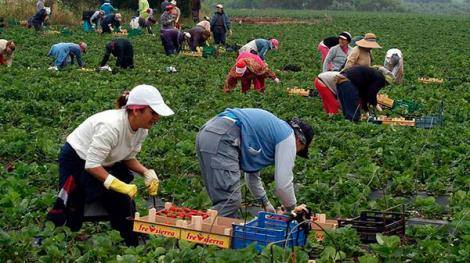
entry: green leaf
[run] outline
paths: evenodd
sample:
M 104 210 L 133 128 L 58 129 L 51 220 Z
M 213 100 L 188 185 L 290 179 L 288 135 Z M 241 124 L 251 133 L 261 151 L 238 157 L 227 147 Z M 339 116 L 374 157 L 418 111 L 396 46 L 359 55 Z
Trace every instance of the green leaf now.
M 359 262 L 360 263 L 378 263 L 379 261 L 377 257 L 372 255 L 367 254 L 367 255 L 362 256 L 358 258 Z

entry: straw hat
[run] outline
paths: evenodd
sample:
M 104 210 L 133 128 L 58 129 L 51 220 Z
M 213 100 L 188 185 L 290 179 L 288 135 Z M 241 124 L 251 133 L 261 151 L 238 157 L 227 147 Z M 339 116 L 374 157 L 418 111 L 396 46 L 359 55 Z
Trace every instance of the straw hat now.
M 381 48 L 381 47 L 376 41 L 376 35 L 372 33 L 367 33 L 364 37 L 364 38 L 356 42 L 356 45 L 360 47 L 367 48 Z

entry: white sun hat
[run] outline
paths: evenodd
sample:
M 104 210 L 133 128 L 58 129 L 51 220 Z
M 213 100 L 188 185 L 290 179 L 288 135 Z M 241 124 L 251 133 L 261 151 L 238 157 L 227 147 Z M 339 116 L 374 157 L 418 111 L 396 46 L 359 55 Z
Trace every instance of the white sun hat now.
M 144 85 L 139 85 L 132 89 L 129 94 L 126 106 L 148 106 L 154 111 L 158 114 L 162 116 L 170 116 L 174 114 L 172 109 L 166 105 L 159 91 L 154 87 L 150 85 L 142 84 Z

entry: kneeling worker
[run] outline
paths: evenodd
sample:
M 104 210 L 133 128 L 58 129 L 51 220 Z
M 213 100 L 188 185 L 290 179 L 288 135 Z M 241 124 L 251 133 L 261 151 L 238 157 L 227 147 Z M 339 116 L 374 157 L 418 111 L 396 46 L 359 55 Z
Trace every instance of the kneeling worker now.
M 199 132 L 196 139 L 196 150 L 204 183 L 213 205 L 212 209 L 217 210 L 221 216 L 237 217 L 237 211 L 241 205 L 241 196 L 240 183 L 241 171 L 245 172 L 245 179 L 252 195 L 258 200 L 267 212 L 276 212 L 273 206 L 268 199 L 260 175 L 260 170 L 273 164 L 275 165 L 274 179 L 276 183 L 276 194 L 287 212 L 295 210 L 297 202 L 293 182 L 293 171 L 296 155 L 306 158 L 308 157 L 308 149 L 313 137 L 313 130 L 308 124 L 296 118 L 289 121 L 282 120 L 271 113 L 262 109 L 246 108 L 229 108 L 206 123 Z

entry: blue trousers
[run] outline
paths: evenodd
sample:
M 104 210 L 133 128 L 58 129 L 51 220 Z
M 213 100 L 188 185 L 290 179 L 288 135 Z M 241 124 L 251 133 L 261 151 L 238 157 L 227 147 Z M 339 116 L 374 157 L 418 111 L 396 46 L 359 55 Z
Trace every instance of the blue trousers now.
M 357 122 L 360 118 L 361 113 L 360 110 L 360 102 L 358 90 L 351 81 L 346 81 L 337 85 L 337 96 L 340 102 L 342 109 L 343 114 L 346 119 Z

